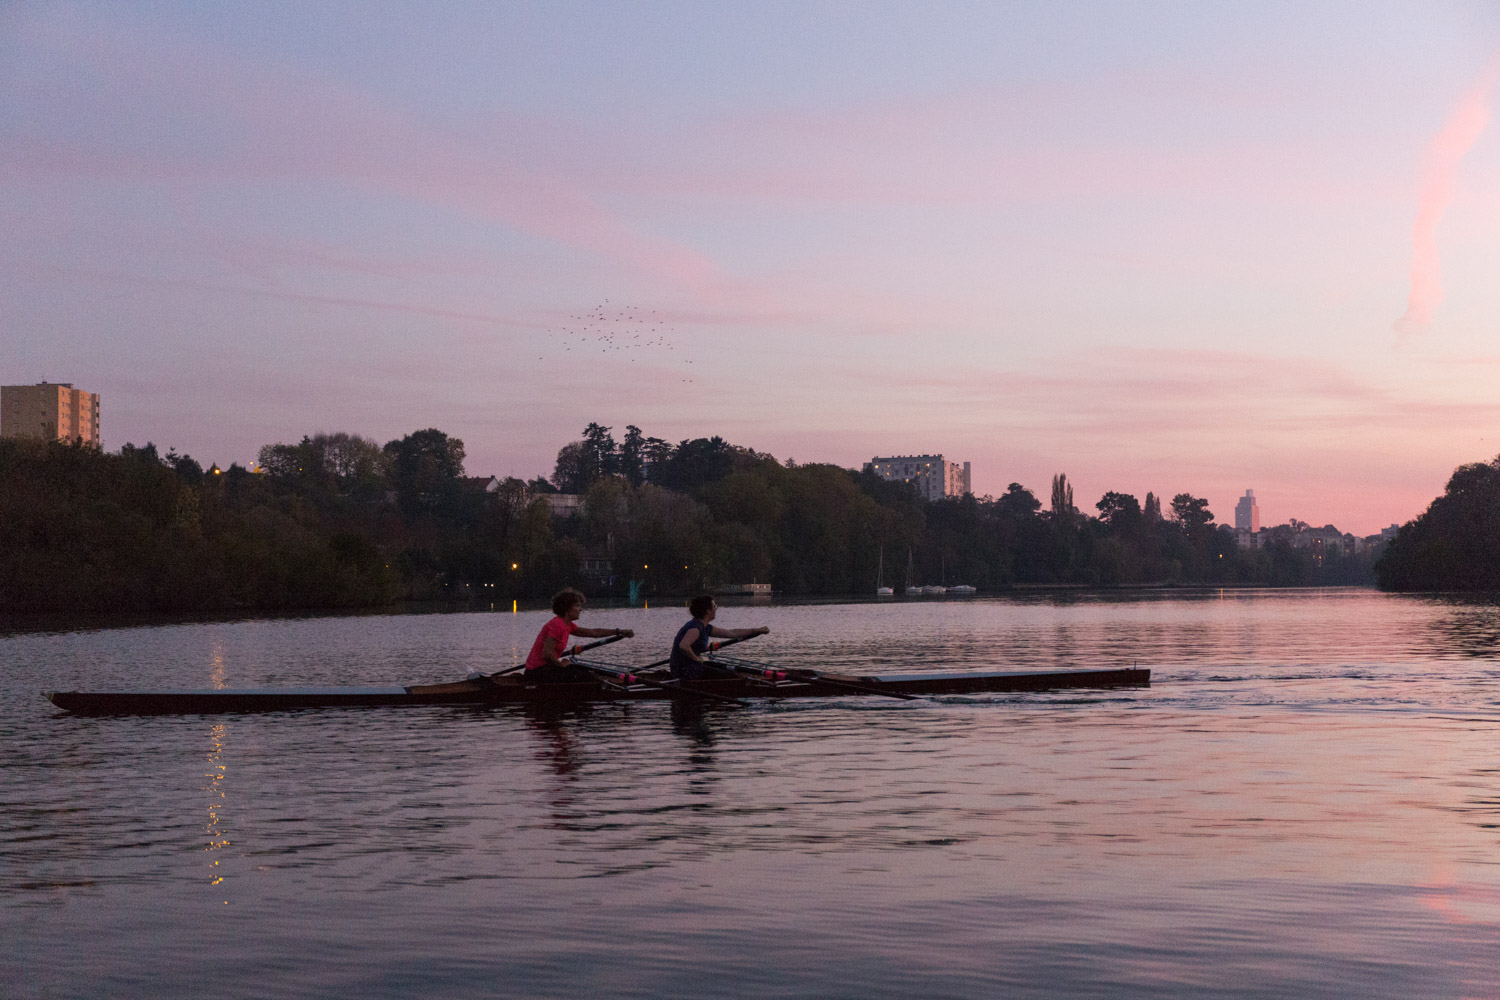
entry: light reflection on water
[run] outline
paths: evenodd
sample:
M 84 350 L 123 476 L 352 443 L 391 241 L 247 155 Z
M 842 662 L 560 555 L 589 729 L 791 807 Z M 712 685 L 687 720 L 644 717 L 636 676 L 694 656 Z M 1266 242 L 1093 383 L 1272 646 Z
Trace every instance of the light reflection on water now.
M 1500 773 L 1493 754 L 1500 721 L 1500 617 L 1489 603 L 1330 590 L 725 608 L 721 625 L 772 625 L 756 654 L 856 669 L 1043 669 L 1140 664 L 1154 668 L 1152 689 L 901 701 L 850 697 L 731 709 L 674 704 L 601 705 L 570 711 L 443 709 L 318 712 L 215 718 L 74 719 L 53 714 L 37 689 L 408 682 L 446 679 L 514 663 L 545 616 L 540 613 L 286 619 L 0 636 L 0 901 L 0 981 L 13 996 L 226 992 L 236 995 L 1013 996 L 1482 996 L 1500 991 L 1493 960 L 1500 921 Z M 654 660 L 680 621 L 678 609 L 591 609 L 584 623 L 635 627 L 634 661 Z

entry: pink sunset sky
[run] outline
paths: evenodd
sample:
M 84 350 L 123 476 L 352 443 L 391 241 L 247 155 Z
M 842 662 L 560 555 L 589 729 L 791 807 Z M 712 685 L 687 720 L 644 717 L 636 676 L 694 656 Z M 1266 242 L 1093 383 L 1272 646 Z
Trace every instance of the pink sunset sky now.
M 589 420 L 675 440 L 712 434 L 786 458 L 856 466 L 874 455 L 933 452 L 973 463 L 975 492 L 998 494 L 1016 480 L 1045 496 L 1053 472 L 1067 473 L 1085 510 L 1106 490 L 1205 495 L 1223 522 L 1246 487 L 1256 490 L 1265 524 L 1294 518 L 1365 534 L 1420 513 L 1456 465 L 1500 454 L 1500 139 L 1490 121 L 1500 67 L 1500 14 L 1481 4 L 1259 5 L 642 4 L 309 5 L 37 4 L 0 6 L 0 383 L 69 381 L 102 395 L 105 447 L 150 440 L 208 461 L 250 463 L 261 445 L 341 429 L 384 441 L 432 425 L 465 440 L 471 474 L 537 476 Z

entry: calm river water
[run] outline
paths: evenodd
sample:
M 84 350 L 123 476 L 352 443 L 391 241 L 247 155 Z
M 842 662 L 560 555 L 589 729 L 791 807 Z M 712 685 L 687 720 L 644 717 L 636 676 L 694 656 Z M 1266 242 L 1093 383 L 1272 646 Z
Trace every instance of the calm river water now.
M 1083 596 L 726 607 L 721 626 L 771 625 L 756 655 L 861 670 L 1151 666 L 1151 689 L 904 701 L 853 697 L 691 711 L 665 703 L 602 706 L 549 717 L 527 709 L 372 709 L 249 716 L 87 719 L 55 714 L 39 690 L 428 682 L 515 663 L 544 619 L 542 612 L 362 616 L 0 633 L 0 988 L 6 996 L 729 997 L 1479 997 L 1500 995 L 1500 614 L 1493 603 L 1339 590 Z M 582 623 L 636 628 L 619 659 L 656 659 L 685 614 L 658 609 L 589 609 Z

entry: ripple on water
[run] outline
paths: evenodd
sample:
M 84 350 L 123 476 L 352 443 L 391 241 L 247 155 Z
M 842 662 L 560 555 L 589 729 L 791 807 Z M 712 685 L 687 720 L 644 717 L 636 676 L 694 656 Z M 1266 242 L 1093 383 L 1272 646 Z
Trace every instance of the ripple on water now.
M 8 943 L 0 977 L 12 996 L 228 993 L 237 995 L 666 996 L 1469 996 L 1500 990 L 1492 960 L 1500 914 L 1500 771 L 1492 763 L 1500 693 L 1500 627 L 1493 605 L 1352 591 L 1037 597 L 1009 600 L 726 608 L 724 625 L 770 623 L 758 654 L 864 672 L 1150 665 L 1151 689 L 941 698 L 909 702 L 850 697 L 733 709 L 675 704 L 600 705 L 572 711 L 442 709 L 308 712 L 208 718 L 76 719 L 52 713 L 37 689 L 407 682 L 444 679 L 515 662 L 542 619 L 534 613 L 276 619 L 0 634 L 0 926 Z M 635 627 L 642 660 L 671 637 L 678 610 L 591 610 L 595 620 Z

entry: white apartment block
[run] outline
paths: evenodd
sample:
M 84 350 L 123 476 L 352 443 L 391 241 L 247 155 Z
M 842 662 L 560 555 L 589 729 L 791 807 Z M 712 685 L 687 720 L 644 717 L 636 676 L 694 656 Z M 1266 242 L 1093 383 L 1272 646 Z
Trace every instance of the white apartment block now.
M 99 395 L 74 389 L 71 383 L 42 383 L 34 385 L 0 386 L 0 437 L 42 439 L 101 447 Z
M 928 500 L 933 500 L 972 493 L 970 462 L 949 462 L 941 455 L 919 455 L 915 456 L 876 457 L 864 465 L 865 471 L 871 471 L 885 480 L 898 480 L 915 484 L 919 495 Z

